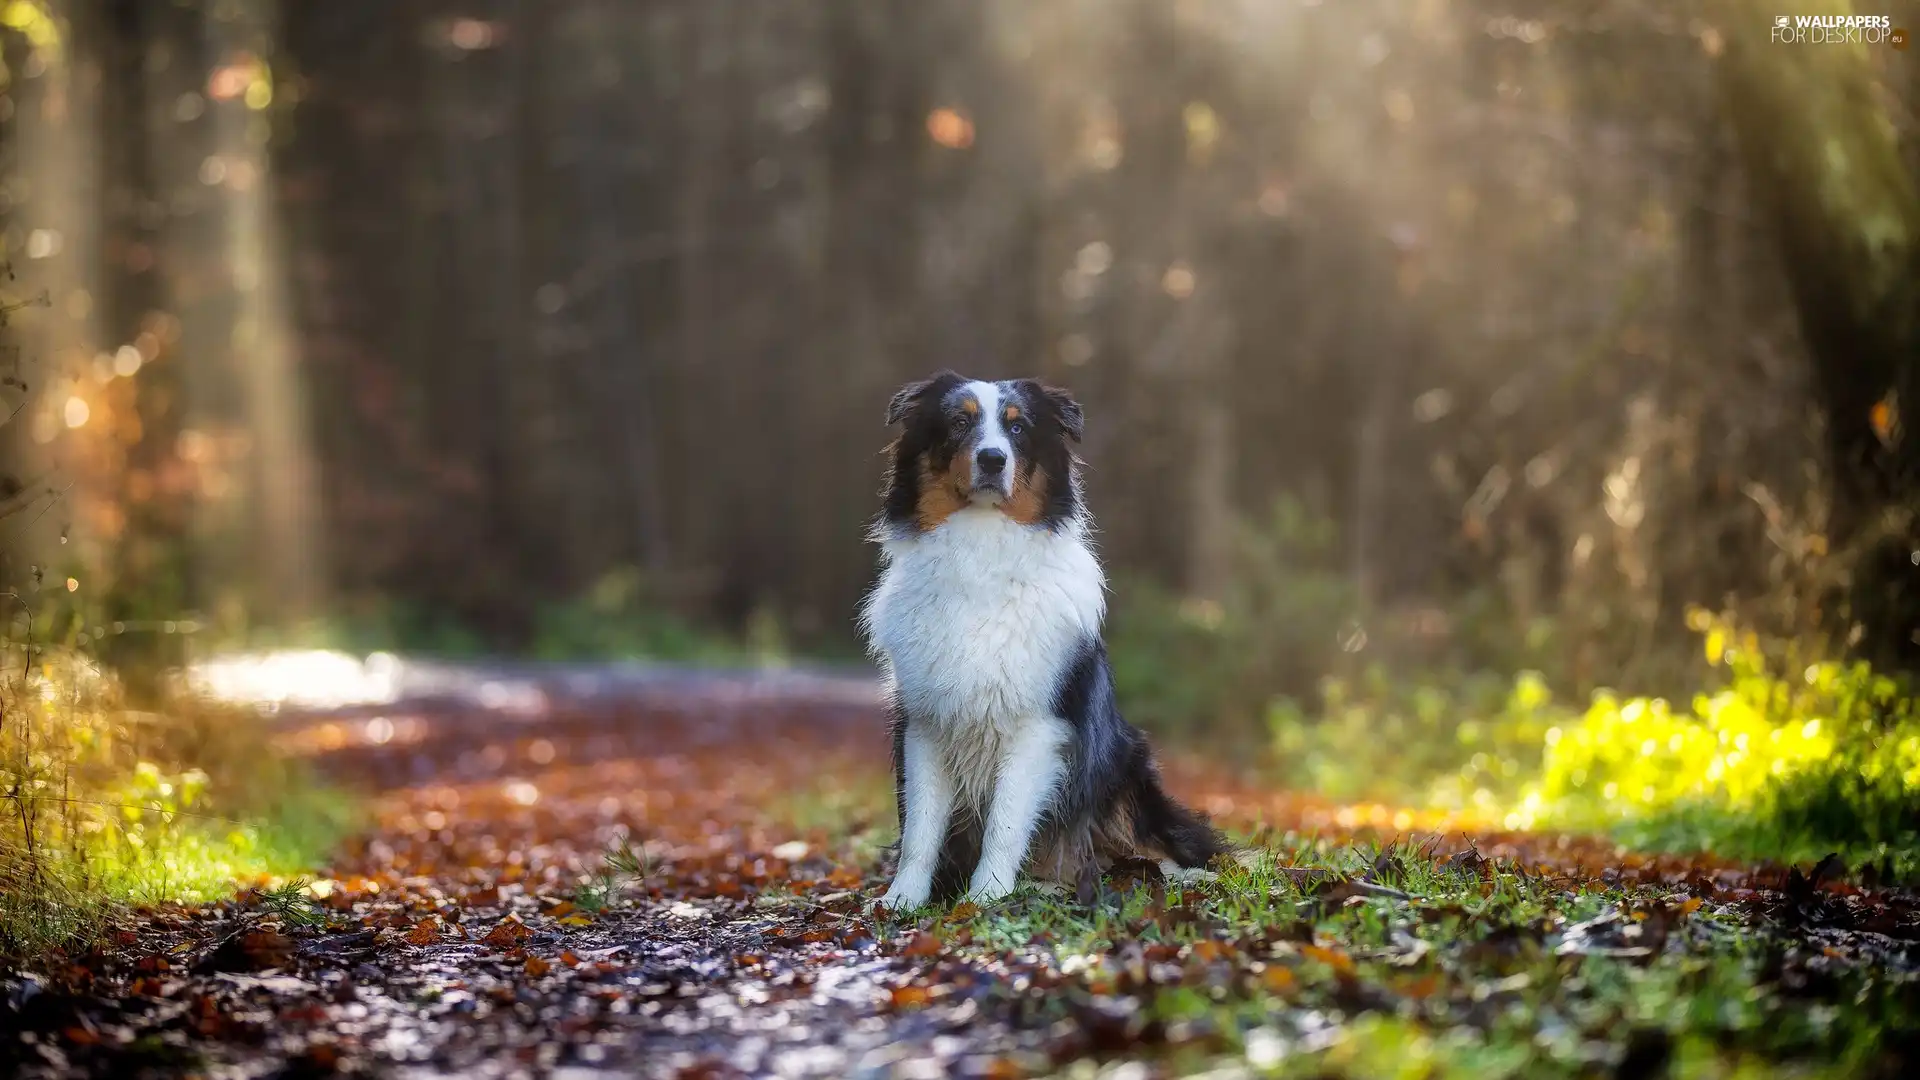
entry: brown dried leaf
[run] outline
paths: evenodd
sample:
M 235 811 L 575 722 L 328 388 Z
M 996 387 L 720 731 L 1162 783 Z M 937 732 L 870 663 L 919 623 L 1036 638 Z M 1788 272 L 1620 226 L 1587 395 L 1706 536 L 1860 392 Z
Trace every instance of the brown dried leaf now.
M 901 951 L 901 955 L 916 957 L 929 957 L 939 955 L 943 950 L 943 944 L 939 939 L 930 934 L 923 932 L 918 932 Z
M 1292 969 L 1282 966 L 1270 965 L 1261 972 L 1260 978 L 1262 987 L 1269 992 L 1280 995 L 1290 994 L 1296 989 L 1298 980 Z
M 482 943 L 492 948 L 505 949 L 513 947 L 530 935 L 531 931 L 515 916 L 509 915 L 499 923 L 482 939 Z
M 1355 971 L 1354 962 L 1348 954 L 1339 949 L 1315 945 L 1307 945 L 1300 950 L 1304 956 L 1325 963 L 1337 973 L 1343 975 L 1352 975 Z

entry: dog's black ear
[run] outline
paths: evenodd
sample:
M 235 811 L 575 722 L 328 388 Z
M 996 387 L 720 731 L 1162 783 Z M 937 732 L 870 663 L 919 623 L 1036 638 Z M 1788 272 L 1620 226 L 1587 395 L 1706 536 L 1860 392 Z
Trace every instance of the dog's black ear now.
M 890 426 L 903 421 L 925 394 L 936 385 L 959 378 L 952 372 L 943 370 L 928 378 L 911 382 L 900 388 L 889 401 L 885 422 Z
M 1031 381 L 1033 389 L 1047 402 L 1067 436 L 1075 442 L 1081 441 L 1084 433 L 1084 414 L 1081 406 L 1066 389 Z

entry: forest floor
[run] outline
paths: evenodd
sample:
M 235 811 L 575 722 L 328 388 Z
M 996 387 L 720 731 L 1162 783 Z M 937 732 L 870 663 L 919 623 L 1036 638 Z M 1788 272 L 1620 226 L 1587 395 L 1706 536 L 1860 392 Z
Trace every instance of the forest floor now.
M 0 985 L 0 1071 L 9 1075 L 776 1076 L 1541 1075 L 1912 1075 L 1920 1050 L 1920 899 L 1839 867 L 1759 868 L 1626 852 L 1605 841 L 1472 830 L 1384 807 L 1342 807 L 1271 792 L 1210 766 L 1171 761 L 1172 784 L 1264 854 L 1202 882 L 1168 881 L 1144 862 L 1064 896 L 1027 889 L 983 912 L 970 905 L 875 920 L 862 903 L 882 890 L 892 811 L 881 726 L 869 686 L 748 686 L 715 676 L 644 694 L 499 693 L 282 718 L 284 744 L 364 793 L 368 822 L 305 894 L 255 891 L 219 905 L 142 911 L 89 954 L 57 957 Z

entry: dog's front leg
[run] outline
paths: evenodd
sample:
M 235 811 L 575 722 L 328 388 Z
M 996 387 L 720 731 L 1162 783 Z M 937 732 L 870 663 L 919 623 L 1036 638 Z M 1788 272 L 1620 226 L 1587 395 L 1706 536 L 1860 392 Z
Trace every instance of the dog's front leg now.
M 982 843 L 982 855 L 970 882 L 969 896 L 985 902 L 1007 896 L 1013 889 L 1040 820 L 1054 798 L 1065 771 L 1064 749 L 1068 734 L 1064 721 L 1046 716 L 1026 724 L 1002 746 Z
M 919 726 L 908 723 L 904 732 L 902 757 L 904 804 L 900 860 L 893 883 L 881 902 L 891 911 L 909 910 L 927 902 L 955 801 L 955 784 L 939 747 Z

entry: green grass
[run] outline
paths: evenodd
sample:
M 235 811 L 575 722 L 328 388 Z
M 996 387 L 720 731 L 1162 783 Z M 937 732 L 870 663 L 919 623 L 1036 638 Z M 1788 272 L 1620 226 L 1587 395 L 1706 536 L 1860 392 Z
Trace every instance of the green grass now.
M 1408 848 L 1334 847 L 1291 836 L 1284 850 L 1195 886 L 1168 885 L 1164 903 L 1140 887 L 1115 906 L 1094 910 L 1028 886 L 1005 903 L 971 916 L 913 912 L 959 955 L 983 963 L 1039 951 L 1048 966 L 1072 974 L 1077 992 L 1043 997 L 1041 1018 L 1070 1016 L 1075 995 L 1134 998 L 1142 1015 L 1186 1036 L 1132 1048 L 1194 1072 L 1233 1059 L 1277 1076 L 1578 1076 L 1615 1070 L 1629 1043 L 1663 1047 L 1676 1076 L 1856 1076 L 1880 1051 L 1890 1028 L 1919 1019 L 1912 991 L 1871 971 L 1832 964 L 1823 989 L 1798 997 L 1775 972 L 1798 943 L 1713 902 L 1691 906 L 1659 893 L 1528 877 L 1506 869 L 1456 873 Z M 1601 929 L 1646 925 L 1649 918 L 1668 926 L 1665 948 L 1650 958 L 1558 952 L 1573 927 L 1601 920 Z M 1328 902 L 1324 886 L 1305 886 L 1275 864 L 1361 876 L 1384 858 L 1392 866 L 1373 881 L 1408 896 L 1356 895 Z
M 582 910 L 595 914 L 607 911 L 615 907 L 628 887 L 645 882 L 652 871 L 652 863 L 644 848 L 634 849 L 629 838 L 623 838 L 603 852 L 601 866 L 594 875 L 577 886 L 571 901 Z
M 309 871 L 354 822 L 353 804 L 346 793 L 326 787 L 304 767 L 275 753 L 261 719 L 246 711 L 174 699 L 155 712 L 129 708 L 115 679 L 72 652 L 41 652 L 29 664 L 23 649 L 0 649 L 0 704 L 6 715 L 0 731 L 0 955 L 29 962 L 55 948 L 86 945 L 131 907 L 209 901 Z
M 277 807 L 252 820 L 180 817 L 162 824 L 156 814 L 142 829 L 110 830 L 79 848 L 67 847 L 29 860 L 23 847 L 9 843 L 3 851 L 10 886 L 0 898 L 0 953 L 29 959 L 56 947 L 85 946 L 127 909 L 171 903 L 209 902 L 229 897 L 250 884 L 266 885 L 306 873 L 321 862 L 352 821 L 352 808 L 343 795 L 319 787 L 295 788 Z

